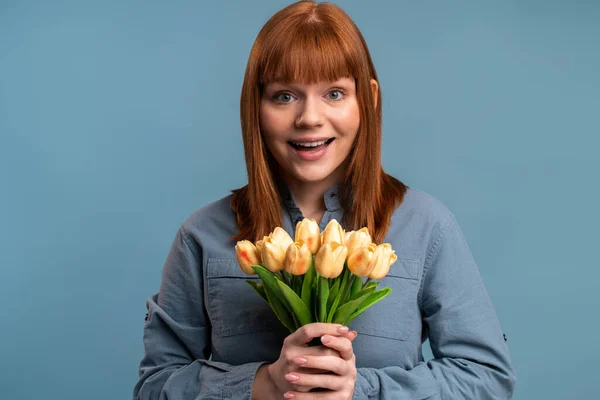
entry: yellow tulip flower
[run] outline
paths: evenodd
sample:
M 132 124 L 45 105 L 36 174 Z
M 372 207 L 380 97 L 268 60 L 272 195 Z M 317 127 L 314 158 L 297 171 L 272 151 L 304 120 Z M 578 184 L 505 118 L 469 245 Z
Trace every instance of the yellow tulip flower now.
M 284 229 L 280 227 L 276 227 L 272 233 L 270 235 L 271 238 L 278 243 L 284 252 L 288 250 L 287 249 L 290 245 L 294 243 L 294 241 L 290 236 Z
M 312 254 L 316 254 L 320 246 L 320 230 L 317 222 L 313 219 L 304 218 L 303 220 L 296 225 L 295 237 L 294 239 L 296 242 L 303 241 L 308 247 Z
M 283 270 L 286 252 L 281 246 L 273 237 L 268 237 L 263 240 L 262 253 L 262 258 L 263 264 L 266 268 L 272 272 L 277 272 Z
M 325 229 L 321 234 L 321 247 L 326 243 L 332 243 L 334 242 L 343 245 L 345 244 L 345 239 L 346 235 L 343 229 L 336 219 L 332 219 L 328 224 Z
M 357 231 L 352 231 L 351 234 L 346 236 L 347 240 L 346 241 L 346 245 L 348 248 L 348 255 L 350 256 L 359 248 L 363 247 L 367 247 L 371 242 L 371 237 L 369 233 L 368 228 L 364 227 Z
M 378 246 L 377 247 L 371 259 L 371 263 L 373 264 L 373 268 L 368 277 L 374 280 L 379 280 L 384 278 L 387 274 L 392 264 L 396 262 L 397 257 L 394 251 L 389 243 L 385 243 Z
M 377 246 L 373 243 L 369 243 L 368 245 L 357 248 L 348 258 L 348 267 L 353 274 L 357 276 L 364 277 L 369 276 L 375 266 L 371 261 L 376 250 Z
M 339 276 L 343 269 L 347 254 L 347 247 L 336 242 L 325 242 L 318 251 L 315 258 L 315 268 L 320 275 L 325 278 L 335 278 Z
M 284 264 L 284 269 L 288 272 L 294 275 L 302 275 L 306 273 L 310 267 L 312 259 L 312 254 L 307 244 L 302 241 L 294 243 L 287 248 Z
M 247 240 L 241 240 L 243 241 L 238 241 L 235 247 L 236 252 L 236 256 L 239 265 L 242 271 L 248 275 L 252 275 L 256 272 L 251 268 L 253 264 L 254 265 L 259 265 L 261 262 L 260 258 L 260 254 L 257 249 L 253 243 Z
M 269 237 L 268 236 L 264 236 L 263 239 L 257 241 L 255 246 L 262 260 L 262 249 L 264 242 L 265 239 Z

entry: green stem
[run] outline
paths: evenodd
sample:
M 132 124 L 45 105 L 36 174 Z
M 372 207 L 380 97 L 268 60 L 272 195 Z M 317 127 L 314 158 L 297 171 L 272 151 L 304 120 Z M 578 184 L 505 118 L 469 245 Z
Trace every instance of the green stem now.
M 369 278 L 364 282 L 363 287 L 364 289 L 372 279 L 370 278 Z

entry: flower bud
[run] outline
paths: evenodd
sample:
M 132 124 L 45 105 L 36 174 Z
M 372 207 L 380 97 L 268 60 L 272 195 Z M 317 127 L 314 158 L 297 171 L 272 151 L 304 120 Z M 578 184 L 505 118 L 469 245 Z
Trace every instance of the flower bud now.
M 262 248 L 264 243 L 264 239 L 265 239 L 269 236 L 264 236 L 263 239 L 257 241 L 256 244 L 256 248 L 261 258 L 262 261 Z
M 345 244 L 345 233 L 343 229 L 336 219 L 332 219 L 328 224 L 325 229 L 321 234 L 321 246 L 326 243 L 332 243 L 334 242 L 343 245 Z
M 243 241 L 238 241 L 235 247 L 236 252 L 236 256 L 239 265 L 242 271 L 248 275 L 252 275 L 256 273 L 252 268 L 253 265 L 258 265 L 261 263 L 260 259 L 260 255 L 258 251 L 253 243 L 247 240 L 241 240 Z
M 302 275 L 306 273 L 310 267 L 312 259 L 312 254 L 306 243 L 299 241 L 301 242 L 296 242 L 289 246 L 286 252 L 286 256 L 284 262 L 284 269 L 288 272 L 294 275 Z
M 353 274 L 357 276 L 364 277 L 369 276 L 375 266 L 375 265 L 371 263 L 371 259 L 372 259 L 377 247 L 374 243 L 369 243 L 368 245 L 358 248 L 348 257 L 348 267 Z
M 284 229 L 280 227 L 276 227 L 272 233 L 271 232 L 270 236 L 274 241 L 278 243 L 284 252 L 285 254 L 285 252 L 290 245 L 294 243 L 294 241 L 290 236 Z
M 389 271 L 390 267 L 397 259 L 395 252 L 389 243 L 385 243 L 378 246 L 377 247 L 374 254 L 371 259 L 371 264 L 373 264 L 373 268 L 368 277 L 374 280 L 378 280 L 382 279 L 386 276 Z
M 371 242 L 371 237 L 369 233 L 368 228 L 364 227 L 357 231 L 352 231 L 351 234 L 346 236 L 347 240 L 346 245 L 348 249 L 348 255 L 350 256 L 359 248 L 363 247 L 367 247 Z
M 296 225 L 295 237 L 294 239 L 296 242 L 303 241 L 308 247 L 312 254 L 316 254 L 320 246 L 320 230 L 317 222 L 313 219 L 304 218 L 303 220 Z
M 286 253 L 282 248 L 279 243 L 275 241 L 272 237 L 268 237 L 263 240 L 262 253 L 262 260 L 264 265 L 269 271 L 273 272 L 277 272 L 282 270 L 284 265 L 283 265 Z
M 347 247 L 336 242 L 327 242 L 321 246 L 321 247 L 317 253 L 315 259 L 315 268 L 320 275 L 325 278 L 335 278 L 339 276 L 343 270 L 343 269 L 347 254 Z

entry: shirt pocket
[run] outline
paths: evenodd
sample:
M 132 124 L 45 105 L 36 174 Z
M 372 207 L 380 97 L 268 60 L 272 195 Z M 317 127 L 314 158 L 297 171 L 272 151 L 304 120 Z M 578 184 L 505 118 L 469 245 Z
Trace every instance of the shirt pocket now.
M 400 258 L 392 266 L 387 276 L 380 282 L 378 289 L 389 287 L 393 290 L 388 296 L 368 309 L 350 324 L 351 328 L 359 333 L 379 337 L 404 341 L 411 335 L 420 318 L 420 314 L 417 301 L 417 297 L 419 286 L 419 279 L 420 261 L 416 259 Z
M 207 281 L 207 307 L 213 331 L 218 337 L 226 337 L 274 330 L 280 323 L 267 303 L 247 284 L 245 280 L 252 280 L 261 281 L 257 275 L 249 276 L 242 272 L 236 259 L 220 258 L 208 258 L 206 277 Z

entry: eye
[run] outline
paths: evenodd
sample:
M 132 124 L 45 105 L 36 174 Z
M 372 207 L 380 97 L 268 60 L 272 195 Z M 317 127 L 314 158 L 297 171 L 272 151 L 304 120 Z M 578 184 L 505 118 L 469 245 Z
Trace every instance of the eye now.
M 274 95 L 276 96 L 273 97 L 276 102 L 283 103 L 288 103 L 292 101 L 293 100 L 293 96 L 289 93 L 285 92 L 281 92 Z
M 344 92 L 340 89 L 335 89 L 328 92 L 327 97 L 328 99 L 332 100 L 337 101 L 342 99 L 344 95 Z

